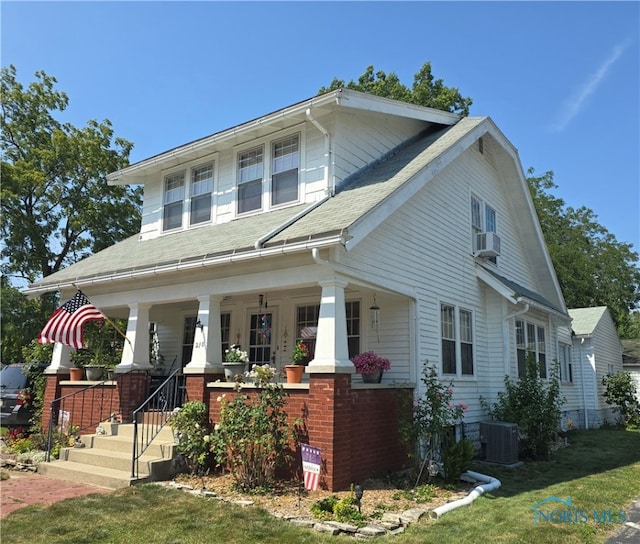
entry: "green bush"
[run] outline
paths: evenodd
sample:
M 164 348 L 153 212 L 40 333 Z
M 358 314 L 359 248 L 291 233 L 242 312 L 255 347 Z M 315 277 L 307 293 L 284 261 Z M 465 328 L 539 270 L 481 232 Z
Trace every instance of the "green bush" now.
M 446 483 L 457 483 L 460 478 L 461 474 L 470 468 L 472 460 L 475 455 L 475 449 L 472 441 L 465 439 L 451 443 L 448 447 L 444 449 L 443 454 L 444 478 Z
M 209 419 L 207 406 L 202 401 L 191 401 L 184 404 L 180 410 L 171 415 L 169 423 L 178 438 L 177 451 L 183 455 L 188 469 L 193 474 L 202 475 L 213 466 L 213 456 L 210 449 L 212 425 Z
M 267 489 L 272 485 L 277 467 L 285 464 L 289 451 L 289 444 L 293 434 L 287 423 L 287 414 L 284 409 L 288 395 L 280 384 L 260 382 L 261 391 L 253 400 L 245 394 L 238 394 L 230 402 L 224 394 L 217 399 L 221 403 L 220 421 L 216 424 L 211 446 L 212 451 L 218 464 L 229 469 L 238 487 L 244 490 Z
M 621 372 L 612 375 L 604 376 L 602 383 L 606 389 L 604 394 L 607 404 L 612 405 L 614 410 L 620 414 L 619 423 L 628 429 L 636 429 L 640 428 L 640 403 L 636 395 L 636 388 L 631 376 L 628 372 Z
M 490 407 L 481 396 L 480 400 L 483 406 L 494 420 L 514 423 L 518 425 L 521 437 L 520 446 L 521 454 L 525 457 L 537 459 L 547 459 L 556 437 L 556 433 L 559 428 L 561 416 L 561 407 L 565 400 L 560 397 L 560 388 L 558 376 L 558 365 L 555 363 L 548 379 L 541 378 L 539 372 L 539 366 L 532 354 L 527 354 L 525 375 L 513 382 L 507 375 L 504 379 L 505 391 L 498 393 L 498 401 Z

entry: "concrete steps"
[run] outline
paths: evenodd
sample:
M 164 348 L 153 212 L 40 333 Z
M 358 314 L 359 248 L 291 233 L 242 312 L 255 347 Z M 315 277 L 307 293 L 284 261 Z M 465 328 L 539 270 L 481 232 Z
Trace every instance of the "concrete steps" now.
M 81 440 L 85 447 L 71 447 L 62 449 L 58 460 L 40 464 L 37 471 L 46 476 L 69 481 L 80 482 L 115 489 L 147 481 L 158 481 L 171 479 L 174 474 L 174 456 L 176 452 L 172 430 L 168 427 L 163 428 L 144 453 L 137 461 L 135 469 L 138 478 L 132 478 L 133 424 L 105 423 L 100 424 L 105 434 L 82 435 Z M 139 426 L 139 432 L 143 426 Z

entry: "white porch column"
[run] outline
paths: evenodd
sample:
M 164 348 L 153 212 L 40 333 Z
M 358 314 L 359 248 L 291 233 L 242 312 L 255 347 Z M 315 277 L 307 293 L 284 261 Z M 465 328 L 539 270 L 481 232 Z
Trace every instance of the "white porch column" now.
M 45 374 L 50 374 L 67 373 L 68 369 L 72 367 L 70 357 L 71 353 L 75 352 L 75 348 L 56 342 L 54 345 L 51 361 L 49 365 L 45 370 Z
M 184 374 L 195 373 L 223 373 L 221 346 L 221 329 L 220 304 L 223 297 L 206 295 L 198 298 L 199 302 L 198 317 L 201 327 L 196 327 L 191 360 L 184 368 Z
M 116 373 L 123 373 L 132 370 L 149 370 L 153 368 L 149 359 L 149 311 L 151 304 L 134 303 L 129 305 L 130 309 L 126 335 L 120 364 L 115 369 Z
M 307 365 L 306 373 L 355 373 L 354 365 L 349 359 L 348 351 L 347 330 L 344 290 L 348 282 L 336 279 L 320 282 L 322 290 L 314 359 Z

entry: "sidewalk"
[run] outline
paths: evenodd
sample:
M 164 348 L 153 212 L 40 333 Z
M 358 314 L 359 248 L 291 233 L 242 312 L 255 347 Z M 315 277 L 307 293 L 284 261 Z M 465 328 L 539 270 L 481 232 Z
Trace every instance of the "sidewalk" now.
M 10 479 L 0 481 L 0 519 L 6 517 L 9 513 L 27 505 L 44 503 L 51 504 L 69 498 L 78 497 L 94 493 L 109 493 L 114 490 L 94 486 L 49 478 L 36 473 L 32 473 L 16 471 L 8 471 Z
M 615 535 L 606 540 L 605 544 L 640 544 L 640 496 L 626 509 L 627 518 L 627 522 L 617 531 Z

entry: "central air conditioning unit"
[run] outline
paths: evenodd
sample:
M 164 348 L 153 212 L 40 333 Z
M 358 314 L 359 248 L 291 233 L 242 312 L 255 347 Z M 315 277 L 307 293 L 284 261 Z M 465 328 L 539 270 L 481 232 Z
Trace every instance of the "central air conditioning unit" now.
M 489 462 L 503 464 L 513 464 L 518 462 L 518 429 L 517 424 L 504 422 L 492 422 L 480 422 L 480 439 L 484 459 Z
M 499 236 L 494 232 L 482 232 L 476 234 L 476 247 L 474 255 L 477 257 L 496 257 L 500 255 L 500 251 L 501 241 Z

